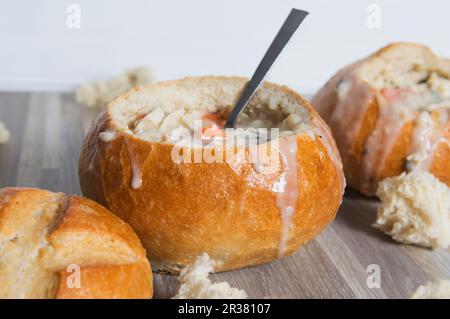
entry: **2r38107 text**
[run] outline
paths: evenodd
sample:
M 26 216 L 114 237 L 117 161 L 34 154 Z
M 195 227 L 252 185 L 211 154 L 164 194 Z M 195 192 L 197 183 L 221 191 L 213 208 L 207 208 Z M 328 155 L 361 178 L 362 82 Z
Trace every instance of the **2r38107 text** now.
M 262 314 L 266 314 L 268 313 L 270 308 L 270 304 L 247 304 L 231 303 L 229 304 L 222 304 L 222 309 L 221 309 L 223 314 L 257 314 L 255 313 Z

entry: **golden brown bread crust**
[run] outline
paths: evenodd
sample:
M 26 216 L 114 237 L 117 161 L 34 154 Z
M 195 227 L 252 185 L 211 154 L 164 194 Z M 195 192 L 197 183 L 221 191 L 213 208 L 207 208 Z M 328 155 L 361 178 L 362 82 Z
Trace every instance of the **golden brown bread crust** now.
M 134 264 L 124 265 L 89 267 L 81 269 L 81 278 L 80 280 L 83 284 L 80 289 L 68 288 L 66 283 L 70 274 L 65 271 L 59 271 L 59 284 L 55 298 L 62 299 L 136 299 L 151 298 L 152 294 L 152 274 L 148 262 L 143 262 Z
M 271 261 L 277 257 L 280 234 L 280 213 L 276 206 L 275 192 L 265 187 L 252 187 L 248 181 L 256 174 L 251 164 L 243 164 L 234 168 L 226 163 L 215 163 L 175 164 L 171 158 L 172 145 L 145 141 L 125 132 L 121 132 L 116 139 L 105 143 L 98 138 L 100 132 L 117 129 L 111 114 L 113 110 L 121 107 L 120 103 L 136 92 L 157 86 L 198 85 L 223 80 L 235 82 L 242 88 L 246 80 L 241 78 L 204 77 L 157 83 L 149 86 L 135 89 L 109 104 L 93 123 L 84 141 L 79 162 L 79 175 L 81 188 L 84 195 L 106 206 L 133 227 L 146 248 L 154 269 L 176 273 L 183 267 L 191 263 L 199 255 L 206 252 L 218 263 L 214 271 L 222 271 Z M 286 253 L 291 254 L 302 244 L 314 237 L 333 219 L 340 204 L 343 193 L 342 169 L 335 166 L 328 153 L 323 141 L 318 138 L 314 140 L 306 134 L 296 135 L 299 193 Z M 340 159 L 329 129 L 309 104 L 296 93 L 284 87 L 266 82 L 265 86 L 284 92 L 307 109 L 316 127 L 321 126 L 322 138 L 330 140 L 330 147 L 340 164 Z M 138 190 L 131 187 L 131 165 L 127 147 L 131 147 L 141 168 L 142 184 Z M 270 185 L 278 176 L 261 175 L 262 183 Z
M 143 248 L 131 227 L 104 208 L 91 200 L 75 196 L 29 188 L 5 188 L 0 190 L 0 276 L 2 283 L 0 290 L 0 298 L 150 298 L 152 294 L 152 279 L 151 270 Z M 67 284 L 67 279 L 74 274 L 72 270 L 68 269 L 68 265 L 76 265 L 81 271 L 80 287 Z
M 386 46 L 370 56 L 346 67 L 335 74 L 318 92 L 312 100 L 312 104 L 329 126 L 334 136 L 343 161 L 345 175 L 348 185 L 367 195 L 373 195 L 380 180 L 401 174 L 406 168 L 407 157 L 410 153 L 414 126 L 414 119 L 401 123 L 400 133 L 396 136 L 395 141 L 377 175 L 372 169 L 369 175 L 363 171 L 367 163 L 366 156 L 368 139 L 374 131 L 377 121 L 381 118 L 376 89 L 356 74 L 360 69 L 376 62 L 383 56 L 402 48 L 406 50 L 422 50 L 425 58 L 429 60 L 438 70 L 447 76 L 450 75 L 450 62 L 443 62 L 426 47 L 421 45 L 408 43 L 397 43 Z M 439 143 L 429 170 L 443 182 L 450 186 L 450 149 L 448 129 L 450 123 L 447 123 L 447 141 Z M 341 101 L 338 95 L 337 89 L 342 80 L 356 75 L 356 81 L 360 81 L 350 91 L 351 98 L 346 101 Z M 350 112 L 353 109 L 365 110 L 361 113 Z

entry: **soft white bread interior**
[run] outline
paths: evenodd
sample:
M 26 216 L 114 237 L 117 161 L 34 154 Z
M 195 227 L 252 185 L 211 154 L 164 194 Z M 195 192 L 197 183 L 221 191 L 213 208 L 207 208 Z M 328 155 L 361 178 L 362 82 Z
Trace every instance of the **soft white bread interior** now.
M 372 60 L 362 60 L 357 70 L 359 76 L 366 81 L 372 86 L 379 89 L 390 87 L 395 88 L 417 88 L 420 92 L 429 93 L 427 89 L 431 89 L 431 91 L 441 92 L 445 97 L 449 97 L 450 91 L 449 83 L 450 71 L 450 60 L 436 56 L 428 47 L 410 43 L 396 43 L 382 49 L 372 56 Z M 411 105 L 413 108 L 428 107 L 429 105 Z
M 450 188 L 428 172 L 415 171 L 407 174 L 403 173 L 399 176 L 385 179 L 379 183 L 379 186 L 376 194 L 381 200 L 381 204 L 378 210 L 377 222 L 373 225 L 396 240 L 404 243 L 413 244 L 434 248 L 447 248 L 450 243 Z

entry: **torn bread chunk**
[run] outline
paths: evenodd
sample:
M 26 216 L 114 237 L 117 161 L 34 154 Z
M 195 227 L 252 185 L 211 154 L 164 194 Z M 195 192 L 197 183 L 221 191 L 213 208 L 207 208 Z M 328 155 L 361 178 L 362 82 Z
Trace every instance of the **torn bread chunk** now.
M 126 71 L 122 74 L 116 77 L 103 81 L 97 81 L 87 84 L 80 85 L 76 90 L 76 98 L 77 102 L 91 108 L 96 108 L 106 106 L 107 103 L 111 101 L 116 97 L 126 92 L 132 88 L 141 85 L 149 83 L 153 80 L 149 69 L 145 67 L 138 67 Z
M 8 142 L 10 137 L 10 133 L 6 128 L 2 122 L 0 120 L 0 143 L 4 143 Z
M 417 290 L 412 294 L 411 299 L 450 299 L 450 280 L 441 280 L 434 282 L 430 282 L 417 288 Z
M 415 171 L 408 173 L 403 173 L 397 177 L 387 178 L 380 182 L 377 192 L 377 196 L 381 199 L 381 204 L 378 210 L 378 214 L 376 222 L 374 226 L 389 235 L 394 239 L 400 242 L 434 248 L 446 248 L 450 243 L 450 188 L 430 173 L 421 171 Z
M 181 271 L 179 278 L 181 285 L 177 294 L 172 299 L 243 299 L 247 298 L 246 292 L 237 288 L 233 288 L 226 282 L 212 283 L 208 276 L 209 273 L 213 272 L 213 263 L 210 259 L 207 253 L 204 253 L 198 257 L 194 263 Z

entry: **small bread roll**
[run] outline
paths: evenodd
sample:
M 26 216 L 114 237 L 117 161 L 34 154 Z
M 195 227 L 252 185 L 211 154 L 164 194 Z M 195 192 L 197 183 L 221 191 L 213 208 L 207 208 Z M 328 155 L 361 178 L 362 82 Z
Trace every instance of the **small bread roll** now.
M 318 115 L 302 97 L 288 88 L 270 83 L 263 84 L 240 117 L 235 132 L 235 146 L 226 145 L 230 138 L 223 128 L 226 118 L 248 79 L 234 77 L 199 77 L 156 83 L 134 89 L 111 102 L 93 123 L 83 143 L 79 164 L 80 185 L 84 195 L 106 206 L 133 227 L 147 250 L 154 269 L 177 273 L 184 267 L 194 262 L 197 256 L 206 253 L 215 261 L 215 272 L 268 262 L 276 258 L 291 254 L 301 245 L 317 235 L 334 217 L 341 202 L 345 186 L 341 161 L 329 129 Z M 263 155 L 271 155 L 259 161 L 248 160 L 253 150 L 267 148 Z M 277 128 L 280 135 L 267 137 L 257 131 L 262 128 Z M 201 122 L 201 136 L 197 136 L 195 128 L 197 121 Z M 187 142 L 179 139 L 181 130 L 187 137 Z
M 2 188 L 0 194 L 0 298 L 150 298 L 152 294 L 152 273 L 144 250 L 131 227 L 112 214 L 105 208 L 90 200 L 81 197 L 49 192 L 44 190 L 27 188 Z
M 383 48 L 370 56 L 344 68 L 331 78 L 312 100 L 313 106 L 319 113 L 331 128 L 343 161 L 345 174 L 349 185 L 367 195 L 373 195 L 377 188 L 378 182 L 385 178 L 399 175 L 403 172 L 417 170 L 430 172 L 444 183 L 450 186 L 450 60 L 438 57 L 428 48 L 422 45 L 407 43 L 396 43 Z

